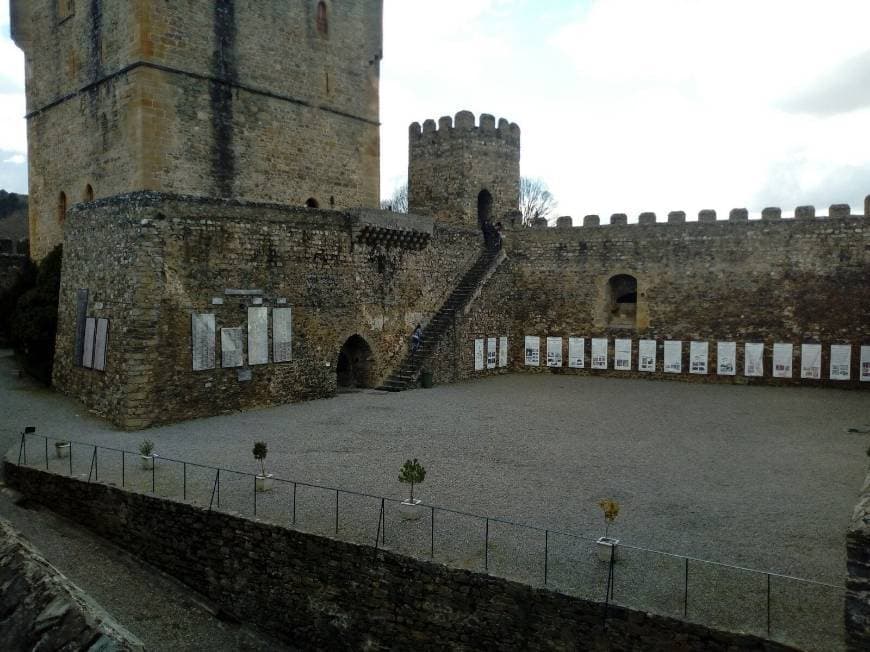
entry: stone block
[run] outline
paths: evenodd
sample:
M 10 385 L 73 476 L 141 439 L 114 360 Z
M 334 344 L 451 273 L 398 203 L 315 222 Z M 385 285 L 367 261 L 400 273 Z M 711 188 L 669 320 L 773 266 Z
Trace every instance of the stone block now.
M 627 225 L 627 215 L 623 213 L 616 213 L 611 215 L 610 220 L 610 225 Z
M 649 225 L 656 224 L 657 219 L 655 212 L 641 212 L 638 218 L 638 224 L 643 225 Z
M 573 220 L 571 216 L 559 216 L 556 223 L 557 228 L 573 228 Z
M 730 211 L 729 216 L 729 221 L 734 222 L 743 222 L 748 221 L 748 210 L 745 208 L 735 208 Z
M 583 221 L 583 226 L 600 226 L 600 219 L 599 215 L 585 215 Z
M 686 213 L 683 211 L 672 211 L 668 213 L 667 223 L 686 223 Z
M 781 219 L 782 213 L 781 208 L 777 207 L 765 207 L 762 212 L 762 220 L 768 221 Z
M 531 220 L 530 224 L 532 228 L 537 229 L 546 229 L 548 225 L 547 218 L 537 217 Z
M 815 219 L 815 207 L 810 205 L 805 205 L 803 206 L 798 206 L 795 210 L 795 218 L 803 220 L 804 219 Z
M 834 204 L 829 207 L 829 218 L 846 218 L 851 216 L 851 208 L 849 204 Z
M 715 210 L 711 209 L 704 209 L 698 212 L 698 223 L 715 223 L 717 220 L 717 214 Z

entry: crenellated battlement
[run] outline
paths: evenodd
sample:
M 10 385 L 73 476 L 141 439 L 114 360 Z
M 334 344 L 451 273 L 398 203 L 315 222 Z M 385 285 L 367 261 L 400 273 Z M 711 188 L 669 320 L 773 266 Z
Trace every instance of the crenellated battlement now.
M 409 141 L 412 147 L 416 143 L 436 139 L 441 140 L 464 139 L 471 135 L 476 136 L 492 136 L 518 148 L 520 144 L 520 127 L 515 123 L 510 122 L 503 117 L 498 120 L 491 114 L 480 114 L 478 122 L 471 111 L 464 110 L 458 112 L 455 117 L 443 116 L 436 121 L 432 119 L 425 120 L 422 125 L 418 122 L 412 123 L 409 128 Z
M 670 211 L 665 219 L 661 219 L 653 212 L 641 212 L 635 222 L 629 222 L 626 213 L 615 213 L 611 215 L 608 222 L 603 222 L 599 215 L 592 214 L 584 216 L 581 222 L 576 224 L 571 216 L 559 216 L 554 224 L 549 226 L 542 224 L 538 227 L 563 229 L 617 226 L 640 227 L 680 224 L 689 226 L 694 225 L 736 223 L 797 222 L 870 217 L 870 195 L 867 196 L 863 213 L 853 213 L 849 204 L 833 204 L 829 206 L 827 215 L 817 215 L 815 206 L 807 205 L 795 207 L 794 217 L 783 217 L 781 207 L 767 207 L 762 210 L 760 219 L 750 219 L 747 208 L 735 208 L 730 210 L 728 216 L 720 219 L 715 210 L 705 209 L 698 212 L 697 221 L 688 221 L 685 211 Z

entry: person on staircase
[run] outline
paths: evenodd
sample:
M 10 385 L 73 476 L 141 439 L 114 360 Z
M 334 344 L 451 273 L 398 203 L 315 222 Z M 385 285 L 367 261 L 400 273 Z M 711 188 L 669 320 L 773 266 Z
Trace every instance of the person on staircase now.
M 418 323 L 412 334 L 411 339 L 411 350 L 412 354 L 416 354 L 420 348 L 422 343 L 423 335 L 422 325 Z

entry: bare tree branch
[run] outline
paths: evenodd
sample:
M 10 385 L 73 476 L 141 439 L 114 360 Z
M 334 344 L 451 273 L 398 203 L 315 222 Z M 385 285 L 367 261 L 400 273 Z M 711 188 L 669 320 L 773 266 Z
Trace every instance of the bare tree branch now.
M 380 200 L 380 208 L 383 210 L 390 210 L 394 212 L 404 213 L 408 213 L 408 186 L 406 182 L 397 187 L 389 198 Z
M 544 181 L 538 178 L 532 178 L 523 176 L 520 181 L 520 198 L 519 209 L 522 214 L 523 224 L 530 225 L 533 219 L 538 218 L 550 219 L 556 207 L 556 202 Z

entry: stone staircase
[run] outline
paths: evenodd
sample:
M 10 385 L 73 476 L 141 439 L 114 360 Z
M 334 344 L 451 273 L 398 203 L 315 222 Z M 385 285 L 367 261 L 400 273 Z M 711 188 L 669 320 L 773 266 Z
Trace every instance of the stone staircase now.
M 483 249 L 475 264 L 466 273 L 445 302 L 424 328 L 421 345 L 416 353 L 408 352 L 400 366 L 377 389 L 393 392 L 398 392 L 416 387 L 419 376 L 425 362 L 431 357 L 447 330 L 453 323 L 454 315 L 464 309 L 504 258 L 504 252 L 499 249 Z

